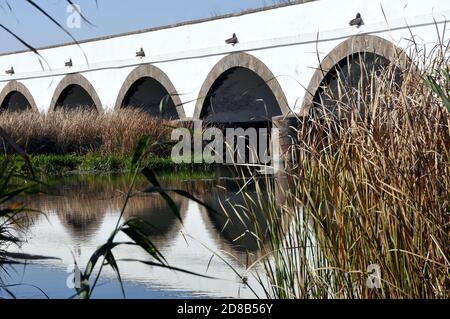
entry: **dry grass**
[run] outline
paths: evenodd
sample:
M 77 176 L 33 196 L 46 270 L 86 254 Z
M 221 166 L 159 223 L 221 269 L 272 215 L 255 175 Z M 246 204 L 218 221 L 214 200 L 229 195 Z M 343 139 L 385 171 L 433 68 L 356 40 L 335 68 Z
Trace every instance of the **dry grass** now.
M 4 112 L 0 114 L 0 126 L 4 129 L 26 150 L 32 154 L 85 154 L 91 152 L 99 152 L 103 154 L 118 154 L 122 155 L 129 154 L 133 151 L 137 141 L 143 134 L 148 134 L 155 145 L 153 149 L 159 155 L 166 155 L 168 149 L 162 145 L 157 146 L 156 144 L 169 140 L 171 130 L 165 121 L 153 118 L 141 111 L 129 109 L 125 109 L 118 111 L 99 115 L 95 112 L 83 110 L 69 111 L 59 110 L 46 115 L 31 111 L 16 113 Z
M 443 99 L 432 92 L 424 79 L 431 75 L 445 90 L 449 90 L 449 81 L 437 68 L 428 68 L 420 74 L 405 72 L 401 85 L 394 84 L 392 69 L 371 74 L 368 82 L 373 84 L 370 94 L 363 96 L 342 81 L 336 104 L 345 99 L 345 109 L 328 112 L 324 106 L 322 112 L 311 112 L 310 116 L 299 120 L 298 141 L 291 152 L 295 157 L 286 175 L 289 184 L 268 191 L 270 197 L 266 199 L 266 191 L 260 191 L 260 197 L 269 225 L 268 231 L 261 229 L 261 245 L 268 253 L 263 262 L 269 282 L 267 296 L 277 298 L 448 298 L 450 289 L 449 232 L 450 218 L 450 116 Z M 381 270 L 381 287 L 377 290 L 367 285 L 369 265 L 377 264 Z M 433 61 L 433 66 L 446 64 Z

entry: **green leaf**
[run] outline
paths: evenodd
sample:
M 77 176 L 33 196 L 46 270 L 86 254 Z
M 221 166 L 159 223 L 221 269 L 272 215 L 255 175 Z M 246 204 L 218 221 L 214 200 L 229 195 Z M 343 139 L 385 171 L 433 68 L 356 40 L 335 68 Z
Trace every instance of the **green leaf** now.
M 435 79 L 431 76 L 427 76 L 424 80 L 428 87 L 436 94 L 441 98 L 444 104 L 450 113 L 450 92 L 445 92 L 445 89 L 440 86 Z M 444 74 L 447 80 L 450 79 L 450 75 L 448 71 L 443 71 Z
M 176 267 L 173 267 L 166 264 L 161 264 L 149 261 L 145 261 L 133 259 L 122 259 L 119 261 L 130 262 L 136 262 L 155 267 L 158 267 L 176 271 L 179 272 L 196 276 L 209 279 L 217 279 L 217 278 L 205 275 L 200 274 L 187 270 Z
M 94 253 L 89 260 L 84 273 L 81 273 L 80 284 L 81 284 L 80 288 L 77 288 L 77 293 L 81 299 L 88 299 L 92 292 L 89 282 L 90 277 L 100 257 L 104 255 L 106 259 L 106 255 L 111 252 L 111 250 L 117 246 L 121 245 L 121 243 L 115 243 L 108 241 L 107 243 L 99 247 Z
M 191 200 L 206 208 L 209 211 L 219 216 L 220 216 L 224 215 L 220 213 L 212 207 L 198 199 L 185 190 L 175 189 L 156 187 L 148 187 L 142 192 L 151 194 L 152 193 L 163 193 L 172 192 Z
M 132 166 L 135 167 L 141 158 L 145 150 L 148 145 L 149 141 L 149 136 L 147 135 L 143 135 L 138 142 L 137 146 L 136 146 L 132 160 Z
M 158 261 L 162 263 L 168 263 L 163 256 L 156 247 L 151 241 L 146 234 L 144 229 L 140 225 L 140 220 L 136 218 L 131 218 L 119 229 L 133 240 L 136 244 L 142 248 L 149 254 Z
M 34 260 L 34 261 L 41 260 L 39 261 L 46 260 L 61 260 L 61 258 L 45 256 L 38 255 L 34 255 L 22 253 L 16 253 L 6 252 L 1 253 L 6 257 L 9 258 L 23 260 L 29 260 L 27 261 Z M 0 238 L 1 240 L 1 236 L 0 234 Z
M 143 174 L 151 184 L 157 187 L 159 187 L 161 186 L 158 180 L 156 175 L 153 170 L 147 167 L 145 167 L 142 172 Z
M 150 169 L 146 167 L 146 168 L 143 169 L 143 174 L 152 185 L 156 186 L 157 191 L 156 192 L 160 194 L 170 208 L 174 214 L 180 221 L 182 224 L 182 218 L 178 207 L 170 196 L 162 189 L 158 180 L 154 172 Z M 151 192 L 148 192 L 144 191 L 144 192 L 149 193 Z
M 161 115 L 163 114 L 168 104 L 171 99 L 171 95 L 169 94 L 168 94 L 160 101 L 159 110 Z
M 14 150 L 15 152 L 21 156 L 24 160 L 29 169 L 32 176 L 35 177 L 35 174 L 29 157 L 27 153 L 14 141 L 4 129 L 0 127 L 0 137 L 4 139 Z
M 120 243 L 107 242 L 107 243 L 99 247 L 94 253 L 91 257 L 87 265 L 84 275 L 88 281 L 97 263 L 99 258 L 102 256 L 104 256 L 114 248 L 122 244 Z
M 115 272 L 120 285 L 122 294 L 124 299 L 126 299 L 126 296 L 123 284 L 118 266 L 114 256 L 111 251 L 112 250 L 110 250 L 106 252 L 105 256 L 106 260 L 111 267 Z

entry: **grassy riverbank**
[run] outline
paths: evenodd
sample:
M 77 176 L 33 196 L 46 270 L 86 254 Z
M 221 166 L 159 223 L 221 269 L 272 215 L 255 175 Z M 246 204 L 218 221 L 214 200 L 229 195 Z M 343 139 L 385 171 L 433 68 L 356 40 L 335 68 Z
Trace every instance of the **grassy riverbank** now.
M 127 172 L 132 169 L 132 156 L 126 155 L 112 155 L 90 154 L 84 155 L 39 155 L 31 156 L 30 158 L 34 171 L 39 175 L 60 176 L 77 173 L 118 173 Z M 143 160 L 144 166 L 159 172 L 184 173 L 208 173 L 213 171 L 210 165 L 200 164 L 176 164 L 170 158 L 164 157 L 150 157 Z M 27 170 L 25 163 L 21 157 L 17 156 L 9 156 L 10 160 L 15 163 L 19 170 Z M 4 156 L 0 156 L 0 161 L 2 162 L 7 158 Z
M 3 111 L 0 115 L 0 127 L 20 146 L 30 155 L 61 155 L 74 154 L 79 155 L 100 154 L 104 156 L 118 155 L 125 156 L 132 154 L 137 142 L 143 135 L 147 135 L 150 141 L 149 154 L 158 157 L 170 157 L 171 146 L 170 135 L 173 128 L 172 123 L 159 119 L 153 118 L 143 111 L 132 109 L 122 109 L 115 112 L 106 112 L 102 114 L 92 111 L 78 109 L 69 111 L 63 110 L 54 111 L 44 114 L 30 110 L 18 113 Z M 15 153 L 3 140 L 4 149 L 9 153 Z
M 174 123 L 153 118 L 146 113 L 135 109 L 124 109 L 114 112 L 99 113 L 80 109 L 71 111 L 60 110 L 44 114 L 32 111 L 26 111 L 19 113 L 3 111 L 0 115 L 0 125 L 11 138 L 30 155 L 33 168 L 39 175 L 63 175 L 75 172 L 88 172 L 105 173 L 130 171 L 132 164 L 132 156 L 139 139 L 144 135 L 149 136 L 149 145 L 143 158 L 145 166 L 157 171 L 206 171 L 211 170 L 210 166 L 198 164 L 175 164 L 170 158 L 173 143 L 169 140 Z M 0 138 L 0 142 L 4 150 L 3 154 L 11 154 L 12 160 L 20 170 L 24 167 L 22 158 L 15 155 L 15 150 Z

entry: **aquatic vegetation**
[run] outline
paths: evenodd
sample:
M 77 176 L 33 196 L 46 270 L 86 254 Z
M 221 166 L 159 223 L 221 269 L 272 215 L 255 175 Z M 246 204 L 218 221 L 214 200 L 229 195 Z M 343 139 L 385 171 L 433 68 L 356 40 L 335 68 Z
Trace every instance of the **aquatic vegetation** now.
M 64 176 L 70 174 L 86 173 L 97 174 L 125 173 L 132 170 L 132 155 L 105 155 L 97 153 L 89 153 L 91 154 L 79 155 L 72 154 L 66 155 L 37 155 L 30 157 L 31 164 L 37 176 Z M 143 160 L 145 166 L 154 170 L 161 174 L 177 173 L 176 174 L 184 173 L 189 176 L 198 175 L 210 175 L 213 169 L 210 165 L 199 163 L 184 163 L 176 164 L 170 158 L 164 157 L 157 157 L 149 155 Z M 16 165 L 19 170 L 28 171 L 28 168 L 20 157 L 16 156 L 10 156 L 8 157 L 12 164 Z M 6 159 L 5 156 L 0 155 L 0 159 Z
M 9 158 L 4 158 L 0 160 L 0 292 L 2 291 L 14 298 L 10 290 L 11 286 L 4 283 L 4 275 L 8 275 L 8 267 L 12 264 L 19 264 L 28 259 L 39 260 L 46 259 L 52 257 L 38 256 L 32 256 L 24 254 L 11 254 L 6 250 L 12 245 L 18 245 L 20 241 L 14 230 L 21 230 L 22 226 L 26 224 L 33 214 L 39 213 L 25 207 L 21 203 L 16 201 L 18 196 L 28 194 L 35 194 L 40 191 L 38 189 L 39 182 L 35 179 L 33 170 L 28 157 L 18 145 L 14 143 L 4 131 L 0 127 L 0 134 L 5 141 L 20 155 L 23 161 L 28 167 L 28 174 L 18 170 L 16 166 L 11 162 Z M 35 287 L 38 291 L 40 288 Z
M 76 295 L 83 299 L 90 299 L 101 276 L 104 267 L 110 266 L 116 274 L 121 287 L 123 296 L 126 297 L 126 293 L 124 289 L 119 267 L 117 262 L 135 262 L 154 267 L 159 267 L 196 276 L 212 279 L 215 279 L 203 274 L 195 273 L 189 270 L 181 268 L 176 265 L 170 265 L 152 241 L 149 235 L 148 229 L 152 229 L 154 226 L 147 223 L 143 218 L 132 217 L 122 221 L 127 207 L 131 198 L 139 193 L 135 188 L 138 176 L 142 174 L 147 179 L 149 187 L 139 191 L 146 194 L 157 194 L 162 198 L 170 209 L 167 213 L 171 213 L 175 215 L 179 222 L 183 222 L 179 208 L 170 194 L 172 193 L 196 202 L 203 206 L 210 211 L 214 211 L 214 209 L 196 198 L 187 191 L 178 189 L 169 189 L 162 187 L 153 170 L 147 167 L 142 168 L 143 163 L 142 160 L 144 154 L 149 146 L 150 139 L 148 135 L 143 135 L 136 145 L 132 160 L 132 179 L 125 197 L 122 209 L 115 228 L 112 232 L 107 241 L 98 248 L 92 255 L 83 271 L 79 271 L 80 279 L 79 277 L 80 284 L 76 289 Z M 117 260 L 114 255 L 114 249 L 120 246 L 137 246 L 142 248 L 148 255 L 150 259 L 144 260 L 137 260 L 133 259 Z M 119 233 L 123 233 L 129 237 L 131 241 L 127 242 L 117 241 L 116 238 Z
M 133 155 L 134 147 L 141 136 L 148 135 L 151 140 L 151 146 L 148 151 L 155 156 L 165 157 L 170 155 L 170 134 L 172 129 L 169 122 L 151 117 L 145 112 L 130 108 L 126 108 L 114 112 L 99 114 L 95 111 L 90 111 L 81 109 L 75 110 L 58 110 L 44 114 L 33 111 L 13 112 L 3 111 L 0 115 L 0 125 L 11 138 L 27 152 L 32 155 L 67 155 L 71 154 L 82 155 L 93 153 L 98 153 L 104 155 Z M 12 149 L 8 147 L 9 153 L 14 153 Z
M 425 68 L 424 71 L 404 73 L 402 83 L 393 80 L 389 69 L 371 76 L 372 90 L 369 98 L 359 96 L 343 85 L 339 91 L 349 103 L 340 116 L 324 107 L 322 112 L 310 112 L 309 117 L 299 118 L 298 140 L 289 151 L 288 168 L 283 179 L 284 185 L 274 186 L 269 199 L 264 201 L 266 217 L 269 222 L 269 240 L 261 243 L 261 247 L 269 253 L 262 260 L 268 277 L 267 296 L 274 298 L 448 298 L 450 266 L 449 256 L 450 168 L 450 116 L 445 97 L 449 94 L 449 77 L 434 68 Z M 431 91 L 427 78 L 435 80 Z M 261 192 L 260 199 L 268 195 Z M 267 234 L 259 233 L 260 239 Z

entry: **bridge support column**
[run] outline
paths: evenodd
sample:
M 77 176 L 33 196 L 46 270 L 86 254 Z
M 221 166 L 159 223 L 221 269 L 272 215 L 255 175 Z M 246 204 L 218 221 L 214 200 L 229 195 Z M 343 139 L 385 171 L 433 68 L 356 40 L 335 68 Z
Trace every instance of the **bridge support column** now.
M 272 128 L 278 130 L 277 134 L 272 134 L 272 138 L 277 140 L 271 143 L 278 142 L 279 148 L 279 158 L 280 164 L 286 164 L 295 160 L 295 146 L 298 141 L 298 131 L 300 124 L 301 120 L 298 115 L 292 114 L 288 115 L 284 115 L 275 117 L 272 118 Z

